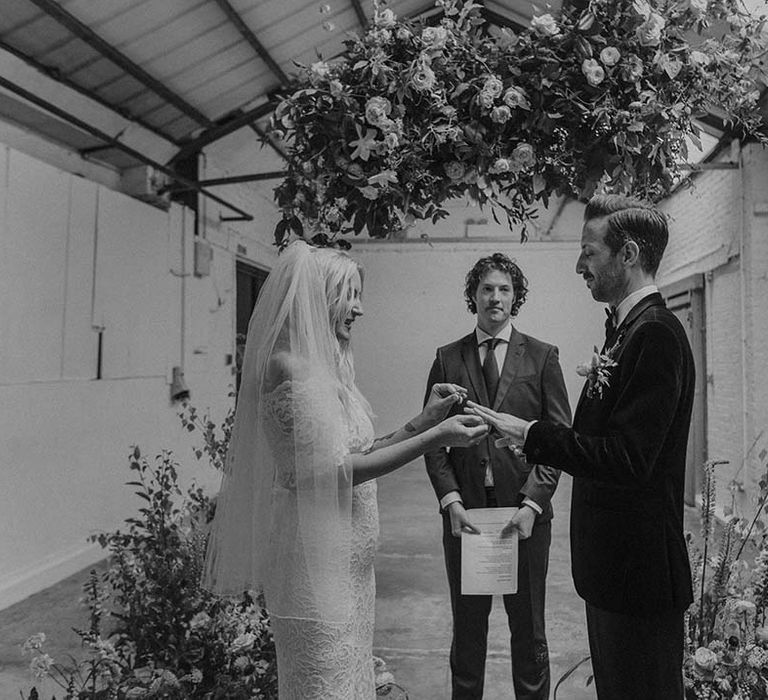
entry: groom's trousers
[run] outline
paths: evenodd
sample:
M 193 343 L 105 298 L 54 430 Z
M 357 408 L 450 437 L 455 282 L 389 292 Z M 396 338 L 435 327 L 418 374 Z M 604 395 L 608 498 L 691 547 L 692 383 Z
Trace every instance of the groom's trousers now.
M 502 596 L 510 632 L 512 673 L 513 683 L 517 700 L 548 700 L 550 689 L 550 674 L 544 615 L 546 578 L 551 538 L 551 521 L 535 524 L 531 537 L 519 542 L 518 593 Z M 443 513 L 443 541 L 453 616 L 453 634 L 450 656 L 452 676 L 452 700 L 479 700 L 483 698 L 489 614 L 492 606 L 492 595 L 461 595 L 461 539 L 453 536 L 448 515 Z
M 684 644 L 684 613 L 680 610 L 674 610 L 647 617 L 640 617 L 607 611 L 586 603 L 586 614 L 591 658 L 598 700 L 682 700 L 684 696 L 682 667 Z

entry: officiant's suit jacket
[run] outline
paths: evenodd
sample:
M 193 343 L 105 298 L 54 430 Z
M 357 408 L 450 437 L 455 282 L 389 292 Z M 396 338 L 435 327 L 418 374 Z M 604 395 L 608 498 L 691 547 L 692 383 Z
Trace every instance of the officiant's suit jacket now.
M 425 455 L 428 472 L 438 499 L 455 490 L 459 492 L 464 505 L 467 509 L 490 506 L 485 485 L 486 468 L 490 464 L 493 476 L 496 505 L 500 507 L 520 506 L 527 496 L 543 510 L 536 518 L 531 536 L 520 543 L 518 554 L 518 593 L 502 596 L 509 629 L 515 696 L 524 700 L 541 700 L 549 697 L 550 677 L 544 611 L 546 577 L 551 536 L 552 505 L 550 501 L 559 480 L 559 470 L 546 466 L 531 464 L 508 448 L 495 448 L 495 436 L 490 436 L 474 447 L 445 449 Z M 531 419 L 544 419 L 566 425 L 570 424 L 570 407 L 555 347 L 523 334 L 513 328 L 492 408 Z M 461 595 L 461 539 L 452 535 L 449 513 L 443 512 L 443 543 L 453 616 L 453 637 L 451 646 L 452 700 L 475 700 L 483 697 L 489 613 L 492 605 L 491 596 Z M 438 349 L 428 380 L 427 392 L 435 382 L 452 382 L 466 387 L 470 401 L 489 406 L 475 332 L 461 339 Z
M 645 616 L 686 608 L 692 600 L 691 577 L 683 529 L 683 496 L 687 442 L 694 392 L 695 370 L 691 351 L 684 329 L 659 294 L 652 294 L 638 303 L 605 346 L 615 346 L 614 359 L 618 365 L 610 370 L 610 384 L 601 395 L 587 396 L 586 385 L 578 403 L 572 431 L 547 420 L 536 423 L 529 430 L 524 449 L 530 460 L 557 466 L 574 476 L 570 532 L 571 536 L 573 578 L 578 594 L 595 607 L 614 612 Z
M 537 503 L 543 510 L 536 522 L 552 520 L 552 510 L 550 500 L 559 480 L 559 470 L 527 462 L 508 448 L 495 448 L 493 435 L 474 447 L 436 451 L 425 456 L 427 470 L 438 500 L 451 491 L 458 490 L 466 508 L 486 507 L 485 468 L 490 460 L 498 506 L 520 506 L 525 496 Z M 495 400 L 491 408 L 529 419 L 546 419 L 556 424 L 570 425 L 571 416 L 569 403 L 556 347 L 519 332 L 513 328 L 503 367 L 501 371 Z M 485 406 L 490 406 L 480 362 L 475 332 L 438 349 L 427 381 L 427 396 L 433 384 L 443 382 L 456 383 L 468 389 L 468 399 Z

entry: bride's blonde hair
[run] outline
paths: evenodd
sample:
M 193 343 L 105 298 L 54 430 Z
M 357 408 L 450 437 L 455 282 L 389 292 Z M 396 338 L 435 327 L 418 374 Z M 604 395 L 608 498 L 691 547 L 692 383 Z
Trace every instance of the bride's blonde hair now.
M 362 267 L 346 253 L 335 249 L 323 248 L 315 251 L 325 279 L 326 300 L 328 304 L 330 326 L 339 348 L 339 377 L 344 385 L 351 388 L 354 384 L 354 365 L 350 342 L 338 340 L 335 334 L 336 326 L 347 318 L 354 303 L 352 287 L 355 274 L 359 274 L 362 283 L 364 279 L 364 272 Z

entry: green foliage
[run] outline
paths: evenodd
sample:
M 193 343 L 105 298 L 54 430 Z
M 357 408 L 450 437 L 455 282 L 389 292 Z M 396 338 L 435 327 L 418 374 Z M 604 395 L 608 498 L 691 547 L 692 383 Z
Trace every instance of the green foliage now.
M 183 427 L 190 432 L 197 430 L 202 438 L 202 446 L 193 448 L 197 459 L 202 459 L 205 455 L 211 465 L 220 472 L 224 471 L 228 446 L 231 436 L 234 419 L 234 408 L 230 409 L 220 425 L 216 424 L 207 413 L 200 415 L 195 406 L 188 402 L 183 402 L 179 417 Z M 228 395 L 232 400 L 236 397 L 236 392 L 232 388 Z M 238 363 L 238 368 L 242 365 L 241 359 Z
M 398 17 L 375 2 L 374 22 L 362 37 L 349 39 L 344 57 L 303 68 L 273 116 L 272 137 L 284 138 L 289 155 L 288 175 L 274 192 L 283 216 L 274 233 L 278 244 L 294 233 L 326 244 L 345 232 L 385 238 L 417 219 L 438 220 L 448 215 L 442 204 L 448 199 L 465 196 L 500 213 L 511 224 L 525 224 L 553 194 L 586 198 L 598 188 L 657 199 L 669 192 L 676 180 L 678 164 L 687 158 L 686 136 L 698 142 L 697 118 L 714 106 L 737 131 L 763 138 L 757 103 L 762 76 L 762 21 L 750 18 L 735 0 L 594 0 L 565 4 L 561 16 L 535 15 L 529 29 L 518 32 L 486 25 L 479 4 L 454 0 L 437 0 L 443 13 L 437 26 Z
M 166 451 L 150 463 L 135 446 L 129 456 L 129 467 L 135 478 L 129 482 L 140 502 L 137 516 L 126 519 L 127 529 L 93 537 L 108 553 L 109 568 L 101 577 L 93 571 L 84 587 L 86 605 L 89 611 L 89 629 L 76 630 L 90 656 L 84 660 L 59 665 L 43 651 L 44 635 L 31 638 L 26 647 L 37 675 L 50 677 L 64 690 L 64 700 L 107 698 L 233 699 L 275 698 L 277 694 L 276 656 L 268 618 L 261 599 L 246 591 L 238 599 L 218 597 L 199 586 L 213 502 L 194 484 L 183 495 L 178 483 L 178 466 Z M 206 444 L 217 459 L 225 448 L 214 439 L 218 431 L 205 424 Z

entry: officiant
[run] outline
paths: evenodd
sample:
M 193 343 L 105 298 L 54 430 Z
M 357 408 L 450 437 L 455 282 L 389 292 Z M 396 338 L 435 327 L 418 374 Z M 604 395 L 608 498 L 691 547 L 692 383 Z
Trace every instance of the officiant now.
M 438 500 L 443 521 L 443 542 L 453 618 L 453 635 L 450 654 L 453 700 L 479 699 L 483 697 L 488 626 L 493 596 L 461 594 L 461 532 L 478 532 L 467 509 L 494 507 L 518 507 L 513 520 L 517 525 L 519 541 L 518 593 L 502 596 L 510 630 L 514 689 L 518 700 L 548 700 L 550 687 L 549 657 L 544 622 L 545 585 L 551 537 L 552 507 L 550 501 L 559 480 L 559 470 L 526 462 L 523 457 L 506 448 L 497 449 L 491 436 L 472 448 L 434 451 L 425 455 L 427 470 Z M 570 408 L 556 347 L 517 331 L 511 322 L 526 299 L 529 283 L 516 263 L 500 252 L 478 260 L 466 276 L 464 293 L 469 311 L 477 316 L 477 327 L 463 338 L 438 349 L 427 381 L 427 395 L 435 383 L 454 382 L 468 388 L 468 399 L 493 409 L 570 426 Z

